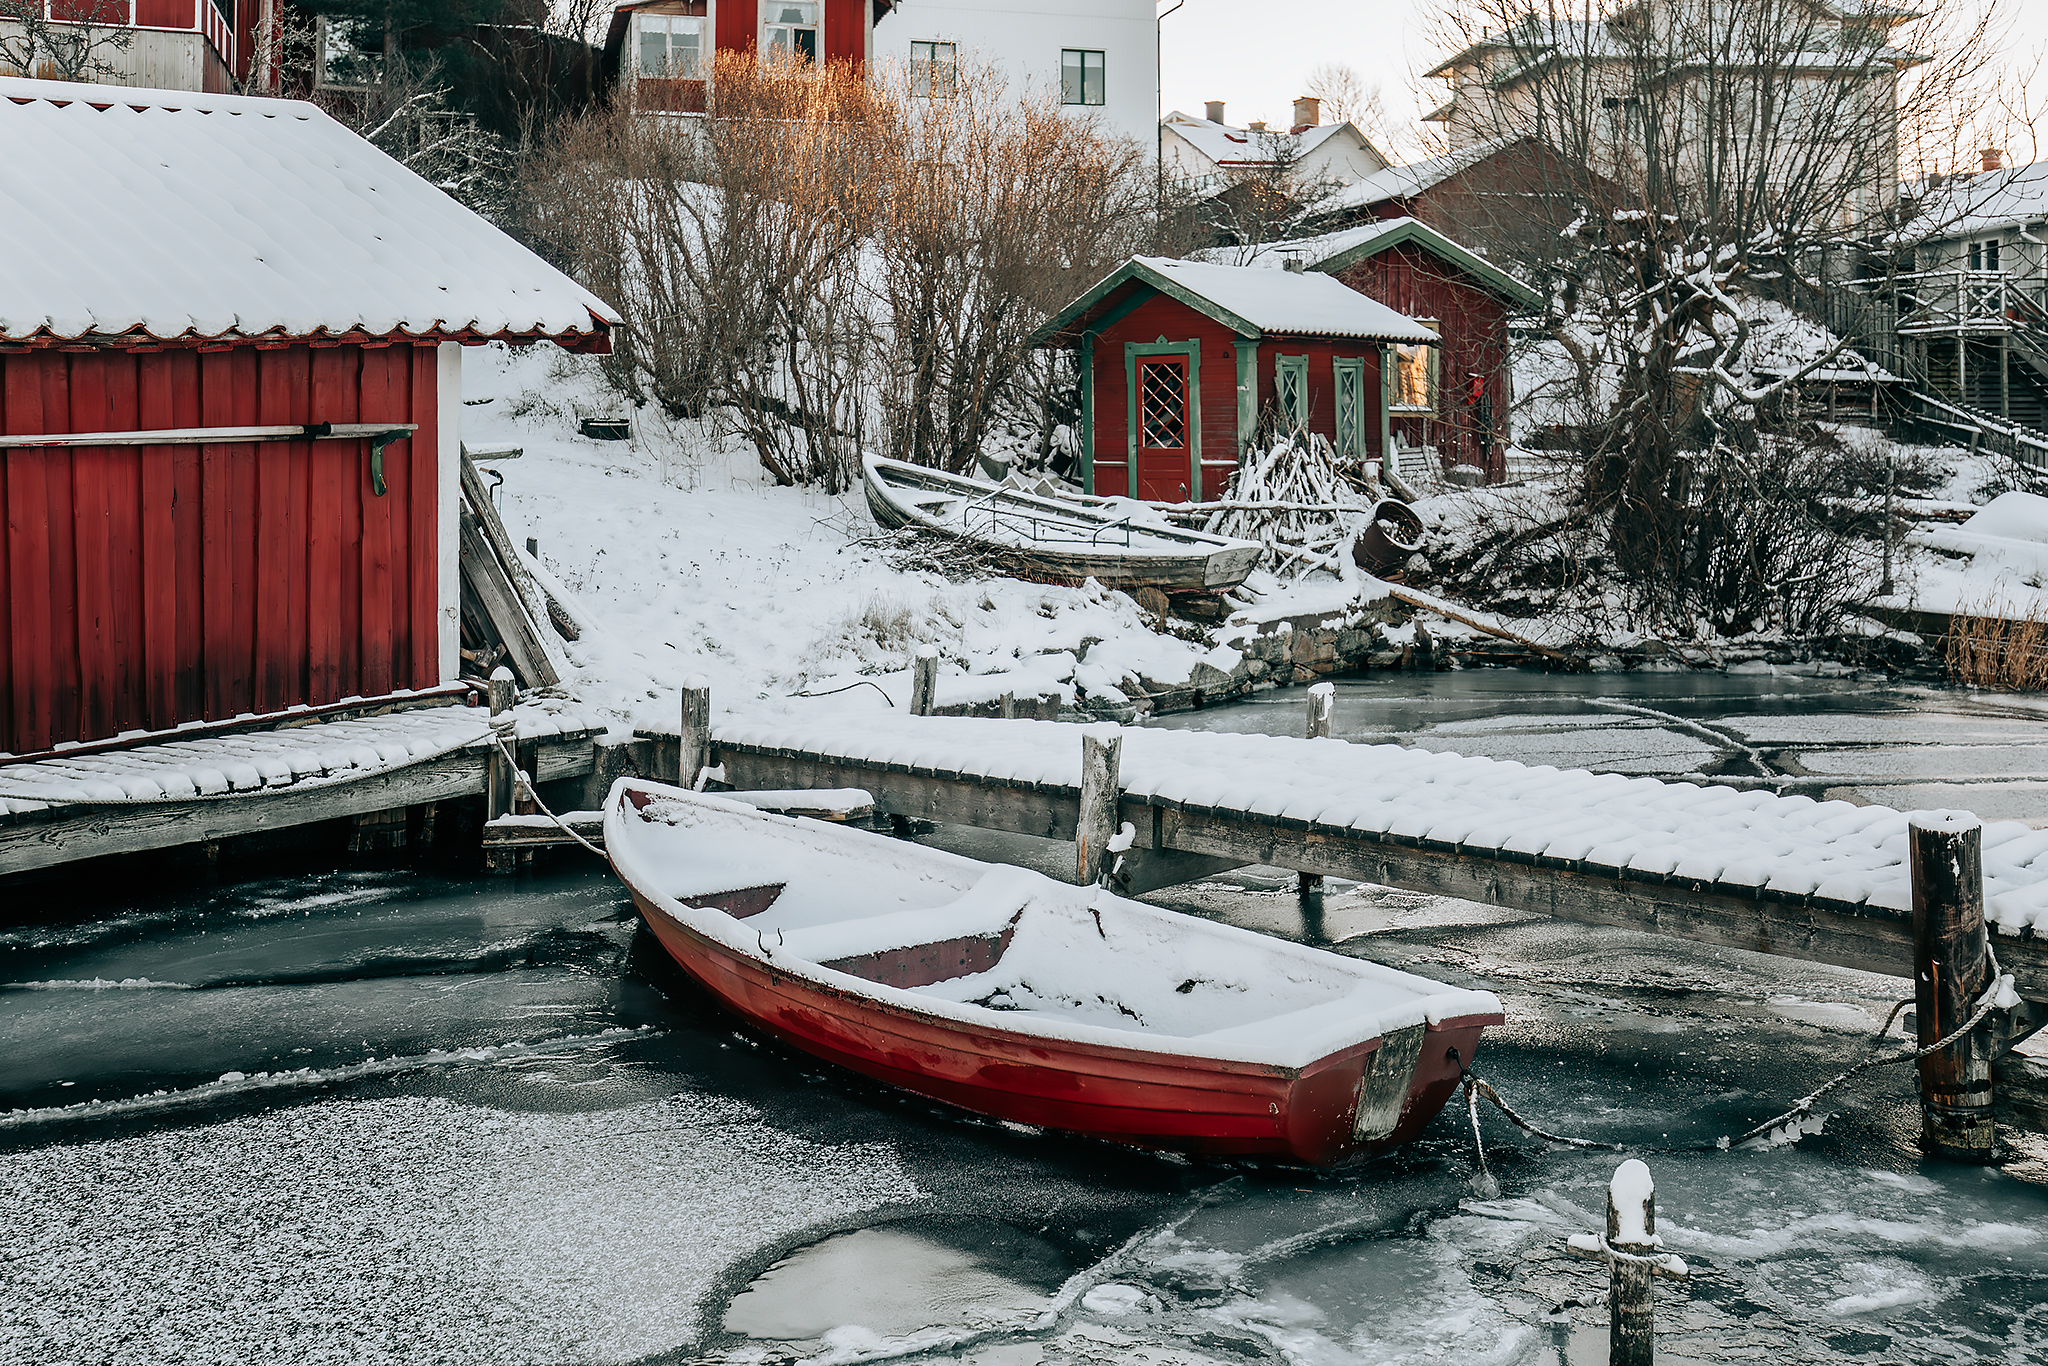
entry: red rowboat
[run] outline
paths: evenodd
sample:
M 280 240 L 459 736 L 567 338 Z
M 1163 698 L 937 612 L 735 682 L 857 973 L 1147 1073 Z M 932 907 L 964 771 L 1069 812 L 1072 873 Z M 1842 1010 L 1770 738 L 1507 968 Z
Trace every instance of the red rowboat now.
M 605 815 L 606 852 L 652 930 L 680 965 L 736 1014 L 803 1051 L 917 1093 L 992 1117 L 1149 1148 L 1326 1166 L 1387 1151 L 1415 1135 L 1448 1100 L 1485 1027 L 1504 1020 L 1498 998 L 1046 878 L 823 822 L 777 816 L 712 796 L 626 778 L 613 787 Z

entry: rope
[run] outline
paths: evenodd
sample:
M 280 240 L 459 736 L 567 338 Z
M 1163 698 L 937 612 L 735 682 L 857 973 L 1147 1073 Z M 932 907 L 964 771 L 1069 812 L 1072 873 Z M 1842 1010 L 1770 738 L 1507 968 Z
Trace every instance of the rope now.
M 517 783 L 555 826 L 587 850 L 601 858 L 606 858 L 604 851 L 593 845 L 554 813 L 540 798 L 529 775 L 520 768 L 515 757 L 506 747 L 502 738 L 495 731 L 489 736 L 499 752 L 513 768 Z
M 893 709 L 894 704 L 888 693 L 872 681 L 863 679 L 841 687 L 819 692 L 806 690 L 791 694 L 791 696 L 807 698 L 827 696 L 864 686 L 875 688 Z

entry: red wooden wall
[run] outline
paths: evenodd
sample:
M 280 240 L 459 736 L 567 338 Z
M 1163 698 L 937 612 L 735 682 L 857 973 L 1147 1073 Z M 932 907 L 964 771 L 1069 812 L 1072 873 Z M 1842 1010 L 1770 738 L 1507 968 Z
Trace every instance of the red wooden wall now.
M 867 58 L 867 0 L 824 0 L 820 13 L 822 24 L 820 61 L 825 62 L 842 59 L 864 62 Z M 761 17 L 760 5 L 773 0 L 718 0 L 714 40 L 718 51 L 742 51 L 758 47 Z
M 1439 401 L 1428 438 L 1441 452 L 1447 468 L 1463 462 L 1485 469 L 1490 482 L 1506 477 L 1501 440 L 1508 429 L 1507 306 L 1450 263 L 1409 242 L 1365 258 L 1335 274 L 1345 284 L 1411 318 L 1438 321 L 1443 339 L 1439 359 Z M 1490 402 L 1491 432 L 1480 429 L 1480 407 L 1471 401 L 1470 376 L 1481 376 L 1483 392 Z M 1395 424 L 1413 446 L 1421 438 L 1421 419 L 1396 414 Z
M 0 354 L 0 433 L 26 434 L 330 422 L 417 422 L 421 430 L 384 450 L 385 496 L 372 493 L 367 441 L 0 450 L 0 751 L 27 753 L 56 743 L 433 685 L 439 678 L 436 351 L 432 345 L 296 345 L 152 351 L 38 349 Z
M 1096 494 L 1123 495 L 1127 490 L 1123 465 L 1128 448 L 1125 344 L 1199 340 L 1203 499 L 1215 499 L 1224 493 L 1220 481 L 1239 460 L 1236 334 L 1229 328 L 1166 295 L 1155 295 L 1101 333 L 1095 342 L 1094 374 Z M 1377 451 L 1381 401 L 1379 343 L 1354 340 L 1299 340 L 1270 337 L 1260 340 L 1257 361 L 1257 411 L 1262 415 L 1276 399 L 1276 360 L 1280 356 L 1308 356 L 1309 428 L 1336 443 L 1334 360 L 1339 357 L 1364 359 L 1365 434 L 1369 451 Z
M 1124 359 L 1125 343 L 1185 342 L 1198 339 L 1201 349 L 1199 378 L 1201 455 L 1205 462 L 1237 462 L 1236 335 L 1231 329 L 1164 295 L 1156 294 L 1100 334 L 1095 342 L 1094 375 L 1096 493 L 1120 496 L 1127 491 L 1120 463 L 1105 469 L 1100 462 L 1123 462 L 1127 451 L 1127 390 Z M 1213 465 L 1204 474 L 1203 497 L 1214 498 L 1220 493 L 1206 482 L 1222 472 Z

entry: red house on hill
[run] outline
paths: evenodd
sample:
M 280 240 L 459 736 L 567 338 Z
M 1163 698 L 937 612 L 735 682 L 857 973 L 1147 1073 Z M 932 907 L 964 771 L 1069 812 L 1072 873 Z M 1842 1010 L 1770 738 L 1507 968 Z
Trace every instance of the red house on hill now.
M 1481 470 L 1489 483 L 1505 478 L 1504 443 L 1509 440 L 1508 417 L 1513 398 L 1508 353 L 1508 320 L 1541 310 L 1543 296 L 1510 274 L 1416 218 L 1372 219 L 1350 229 L 1314 237 L 1209 253 L 1211 259 L 1249 258 L 1249 268 L 1279 269 L 1290 264 L 1333 277 L 1361 293 L 1425 324 L 1441 339 L 1437 348 L 1398 348 L 1390 358 L 1385 396 L 1391 437 L 1408 451 L 1434 450 L 1446 471 L 1462 466 Z
M 765 58 L 820 64 L 850 60 L 865 65 L 874 59 L 874 23 L 892 10 L 895 0 L 631 0 L 614 8 L 604 46 L 604 70 L 634 109 L 704 113 L 715 52 L 759 51 Z
M 603 302 L 308 103 L 0 78 L 0 220 L 7 224 L 7 268 L 0 272 L 0 752 L 29 753 L 62 743 L 430 687 L 457 677 L 460 348 L 495 339 L 605 352 L 615 317 Z
M 1088 492 L 1166 501 L 1200 501 L 1220 496 L 1263 418 L 1324 436 L 1341 457 L 1378 455 L 1386 432 L 1381 394 L 1384 355 L 1394 345 L 1432 350 L 1437 339 L 1433 331 L 1325 275 L 1143 257 L 1130 260 L 1037 329 L 1034 345 L 1078 349 L 1083 401 L 1078 478 Z

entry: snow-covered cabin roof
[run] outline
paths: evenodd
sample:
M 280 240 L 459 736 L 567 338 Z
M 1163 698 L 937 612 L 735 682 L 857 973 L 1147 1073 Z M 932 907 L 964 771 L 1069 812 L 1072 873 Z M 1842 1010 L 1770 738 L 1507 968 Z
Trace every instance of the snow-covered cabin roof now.
M 2025 228 L 2048 221 L 2048 161 L 1977 173 L 1924 196 L 1912 220 L 1897 235 L 1904 242 L 1962 238 L 2005 229 Z
M 0 77 L 0 221 L 5 221 L 5 268 L 0 270 L 0 338 L 59 340 L 144 335 L 152 339 L 335 335 L 545 338 L 584 349 L 604 349 L 617 315 L 601 300 L 495 227 L 309 103 Z
M 1543 296 L 1515 276 L 1412 216 L 1377 220 L 1322 235 L 1253 245 L 1212 248 L 1198 254 L 1199 261 L 1280 270 L 1297 258 L 1308 271 L 1335 273 L 1364 258 L 1410 242 L 1461 269 L 1489 292 L 1527 311 L 1542 308 Z
M 1527 139 L 1516 137 L 1482 140 L 1465 148 L 1404 166 L 1389 166 L 1340 189 L 1313 207 L 1312 214 L 1323 215 L 1349 209 L 1365 208 L 1388 201 L 1411 198 L 1477 165 L 1500 151 Z
M 1164 258 L 1133 257 L 1043 325 L 1032 336 L 1033 345 L 1068 345 L 1112 300 L 1135 288 L 1164 294 L 1200 312 L 1250 340 L 1265 336 L 1350 338 L 1384 342 L 1437 344 L 1438 333 L 1324 274 L 1301 273 Z

